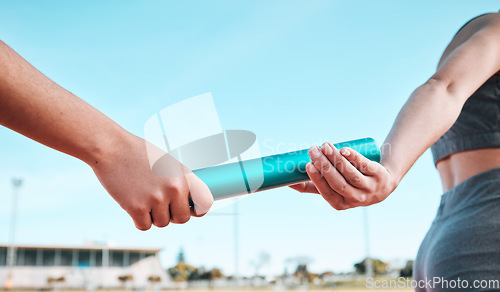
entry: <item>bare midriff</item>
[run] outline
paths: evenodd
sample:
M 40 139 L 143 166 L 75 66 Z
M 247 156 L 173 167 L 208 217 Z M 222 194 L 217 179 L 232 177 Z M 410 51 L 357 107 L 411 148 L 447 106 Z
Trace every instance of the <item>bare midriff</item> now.
M 500 167 L 500 148 L 486 148 L 484 149 L 480 149 L 455 153 L 439 161 L 436 165 L 436 167 L 440 175 L 443 187 L 443 191 L 447 191 L 471 177 L 478 174 L 491 169 Z

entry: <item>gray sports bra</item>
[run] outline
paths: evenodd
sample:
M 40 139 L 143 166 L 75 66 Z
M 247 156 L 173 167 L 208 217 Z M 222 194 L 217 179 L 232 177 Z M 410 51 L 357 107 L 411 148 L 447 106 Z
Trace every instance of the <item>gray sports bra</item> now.
M 466 102 L 458 118 L 454 124 L 443 136 L 439 138 L 431 148 L 434 161 L 435 164 L 440 160 L 454 153 L 470 150 L 488 148 L 495 148 L 500 147 L 500 75 L 494 75 L 483 84 Z
M 495 148 L 500 147 L 500 75 L 496 74 L 486 81 L 466 102 L 458 118 L 452 127 L 431 146 L 434 163 L 454 153 L 471 150 L 487 148 Z M 461 31 L 464 27 L 472 21 L 486 14 L 484 14 L 473 18 L 464 25 L 457 33 Z

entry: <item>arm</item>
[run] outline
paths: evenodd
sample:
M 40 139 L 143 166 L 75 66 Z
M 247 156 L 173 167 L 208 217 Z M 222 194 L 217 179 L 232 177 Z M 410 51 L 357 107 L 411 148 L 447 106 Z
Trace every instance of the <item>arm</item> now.
M 351 149 L 343 149 L 339 151 L 327 144 L 320 149 L 314 148 L 310 151 L 312 163 L 306 167 L 312 181 L 293 186 L 294 189 L 305 192 L 320 192 L 335 209 L 343 209 L 374 204 L 383 200 L 396 188 L 400 181 L 418 158 L 441 136 L 451 127 L 458 117 L 465 102 L 486 80 L 500 70 L 500 23 L 497 19 L 494 23 L 478 31 L 443 57 L 437 71 L 429 80 L 414 91 L 398 115 L 394 124 L 385 141 L 380 164 L 370 161 Z
M 184 175 L 189 171 L 172 157 L 170 167 L 178 173 L 170 177 L 161 177 L 152 173 L 146 150 L 147 145 L 145 141 L 131 134 L 100 112 L 85 102 L 59 86 L 45 76 L 4 43 L 0 41 L 0 124 L 9 128 L 45 145 L 80 159 L 92 167 L 101 183 L 115 200 L 129 213 L 138 229 L 147 230 L 153 224 L 160 227 L 166 226 L 171 221 L 175 223 L 183 223 L 190 219 L 190 210 L 188 200 L 190 180 L 195 185 L 202 183 L 191 175 Z

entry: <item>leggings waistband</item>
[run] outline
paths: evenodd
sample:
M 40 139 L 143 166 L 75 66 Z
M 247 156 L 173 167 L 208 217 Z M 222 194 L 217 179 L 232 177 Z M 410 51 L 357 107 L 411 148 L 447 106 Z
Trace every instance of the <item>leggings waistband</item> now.
M 438 216 L 443 216 L 467 207 L 477 204 L 485 203 L 492 200 L 500 200 L 500 167 L 488 170 L 473 176 L 449 190 L 443 193 L 441 197 L 441 202 L 438 213 Z

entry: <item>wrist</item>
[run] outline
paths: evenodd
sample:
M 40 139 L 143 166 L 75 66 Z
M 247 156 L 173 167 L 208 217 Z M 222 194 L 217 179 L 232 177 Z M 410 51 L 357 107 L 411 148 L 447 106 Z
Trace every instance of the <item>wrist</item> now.
M 386 170 L 389 174 L 390 178 L 390 184 L 393 191 L 397 186 L 398 186 L 404 175 L 405 174 L 401 174 L 401 172 L 390 163 L 386 160 L 382 159 L 380 163 Z
M 117 124 L 113 124 L 107 131 L 99 131 L 97 136 L 90 140 L 83 153 L 79 158 L 93 168 L 103 164 L 111 158 L 117 156 L 120 150 L 126 148 L 129 143 L 132 134 L 121 127 Z

